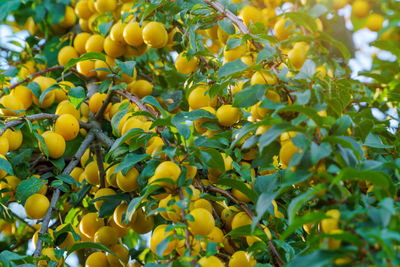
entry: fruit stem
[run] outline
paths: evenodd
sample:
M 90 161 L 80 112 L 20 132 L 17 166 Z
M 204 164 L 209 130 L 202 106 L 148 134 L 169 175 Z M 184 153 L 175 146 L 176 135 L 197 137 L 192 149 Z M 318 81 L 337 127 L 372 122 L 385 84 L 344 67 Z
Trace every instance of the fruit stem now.
M 52 215 L 53 211 L 56 207 L 57 202 L 60 195 L 60 189 L 57 188 L 54 192 L 51 199 L 50 206 L 42 223 L 42 225 L 39 233 L 35 251 L 32 256 L 36 258 L 40 256 L 42 251 L 43 243 L 42 239 L 39 238 L 47 232 Z M 76 153 L 70 162 L 65 168 L 62 173 L 69 175 L 72 170 L 76 167 L 79 162 L 85 151 L 93 141 L 95 137 L 93 130 L 90 130 L 78 149 Z

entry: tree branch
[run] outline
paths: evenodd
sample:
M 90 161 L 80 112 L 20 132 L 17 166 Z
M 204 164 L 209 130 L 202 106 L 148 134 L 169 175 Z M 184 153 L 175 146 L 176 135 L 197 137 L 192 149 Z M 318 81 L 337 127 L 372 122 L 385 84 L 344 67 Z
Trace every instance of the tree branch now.
M 101 131 L 97 129 L 93 129 L 93 130 L 95 134 L 97 139 L 102 142 L 102 143 L 108 147 L 111 147 L 113 145 L 114 141 L 114 140 L 109 137 Z
M 104 100 L 102 105 L 95 115 L 93 119 L 100 122 L 103 118 L 104 117 L 104 113 L 106 110 L 108 105 L 111 101 L 114 94 L 114 90 L 109 90 L 107 94 L 107 96 L 105 100 Z
M 53 211 L 55 208 L 58 200 L 60 196 L 60 190 L 57 188 L 54 192 L 50 202 L 50 206 L 42 223 L 41 230 L 40 228 L 39 236 L 33 256 L 38 258 L 41 254 L 43 243 L 43 241 L 39 238 L 47 232 L 52 215 Z M 68 174 L 76 167 L 79 162 L 85 151 L 93 141 L 95 137 L 94 133 L 91 129 L 80 146 L 70 163 L 64 168 L 63 174 Z
M 132 94 L 128 92 L 121 89 L 116 89 L 115 91 L 116 93 L 125 97 L 129 100 L 137 105 L 142 111 L 146 111 L 152 114 L 156 117 L 158 117 L 159 114 L 157 112 L 141 102 L 139 98 Z
M 250 34 L 250 32 L 248 28 L 243 22 L 243 21 L 230 11 L 224 8 L 219 2 L 210 0 L 203 0 L 203 2 L 204 2 L 215 10 L 221 13 L 235 24 L 243 34 Z M 254 45 L 256 49 L 260 50 L 264 49 L 261 43 L 254 41 L 256 40 L 251 40 L 252 44 Z
M 254 218 L 254 214 L 252 210 L 245 204 L 236 199 L 231 193 L 227 191 L 212 185 L 209 185 L 205 187 L 205 188 L 210 191 L 218 193 L 228 198 L 234 203 L 242 208 L 252 219 Z M 285 264 L 284 263 L 276 249 L 274 245 L 271 241 L 268 241 L 268 245 L 279 266 L 283 266 Z M 257 227 L 258 225 L 262 230 L 263 228 L 260 223 L 257 223 Z
M 56 120 L 59 116 L 59 115 L 44 113 L 38 113 L 40 114 L 36 114 L 28 116 L 23 116 L 15 120 L 10 121 L 4 124 L 4 127 L 0 129 L 0 137 L 7 129 L 15 127 L 21 124 L 22 124 L 28 120 L 31 121 L 47 119 Z M 91 128 L 90 124 L 80 121 L 78 121 L 81 128 L 87 129 Z

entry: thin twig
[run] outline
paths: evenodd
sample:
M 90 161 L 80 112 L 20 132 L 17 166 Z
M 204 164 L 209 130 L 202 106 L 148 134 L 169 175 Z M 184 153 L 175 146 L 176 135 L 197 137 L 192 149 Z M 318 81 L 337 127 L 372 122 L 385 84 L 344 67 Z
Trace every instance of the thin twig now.
M 57 188 L 54 192 L 50 202 L 50 206 L 42 223 L 41 230 L 40 228 L 39 236 L 33 256 L 38 258 L 41 254 L 41 252 L 43 245 L 43 241 L 39 238 L 47 232 L 52 215 L 53 211 L 56 207 L 57 202 L 60 196 L 60 190 Z M 82 143 L 71 161 L 64 170 L 62 174 L 69 174 L 76 167 L 84 153 L 89 146 L 94 140 L 95 136 L 92 130 L 88 132 L 86 137 Z
M 93 130 L 95 134 L 97 139 L 102 142 L 102 143 L 108 147 L 111 147 L 113 145 L 114 141 L 114 140 L 109 137 L 103 132 L 102 131 L 97 129 L 93 129 Z
M 114 90 L 109 90 L 107 94 L 107 96 L 105 100 L 103 101 L 102 105 L 95 115 L 93 120 L 100 121 L 102 120 L 104 116 L 104 112 L 106 111 L 107 107 L 111 101 L 114 94 Z
M 19 119 L 12 120 L 6 123 L 5 123 L 4 127 L 0 129 L 0 136 L 8 129 L 15 127 L 27 121 L 27 120 L 31 121 L 47 119 L 56 120 L 59 116 L 59 115 L 44 113 L 38 113 L 40 114 L 36 114 L 28 116 L 24 116 L 17 118 Z M 78 121 L 80 125 L 80 127 L 85 129 L 89 129 L 91 128 L 90 124 L 80 121 Z
M 152 114 L 156 117 L 158 117 L 158 113 L 154 110 L 141 102 L 139 98 L 132 94 L 128 92 L 121 89 L 116 89 L 115 91 L 116 93 L 125 97 L 129 100 L 137 105 L 142 111 L 146 111 Z
M 25 224 L 30 228 L 35 231 L 37 230 L 31 225 L 27 222 L 26 222 L 24 218 L 21 217 L 14 212 L 10 209 L 8 210 L 11 212 L 12 216 L 19 220 L 20 221 Z

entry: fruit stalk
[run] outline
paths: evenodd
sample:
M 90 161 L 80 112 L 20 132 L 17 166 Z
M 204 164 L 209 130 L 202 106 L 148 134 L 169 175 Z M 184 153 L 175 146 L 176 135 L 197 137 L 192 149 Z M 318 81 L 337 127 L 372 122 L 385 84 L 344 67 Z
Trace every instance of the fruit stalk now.
M 79 162 L 85 151 L 93 141 L 95 137 L 93 130 L 90 130 L 84 140 L 81 144 L 73 158 L 69 164 L 67 165 L 62 173 L 69 175 L 72 170 L 76 167 Z M 53 210 L 56 206 L 58 199 L 60 196 L 60 190 L 56 188 L 51 199 L 50 206 L 42 223 L 42 225 L 39 233 L 39 237 L 43 235 L 47 232 L 49 225 L 50 220 L 52 216 Z M 34 250 L 33 257 L 40 257 L 42 251 L 43 241 L 39 238 L 38 238 L 35 251 Z

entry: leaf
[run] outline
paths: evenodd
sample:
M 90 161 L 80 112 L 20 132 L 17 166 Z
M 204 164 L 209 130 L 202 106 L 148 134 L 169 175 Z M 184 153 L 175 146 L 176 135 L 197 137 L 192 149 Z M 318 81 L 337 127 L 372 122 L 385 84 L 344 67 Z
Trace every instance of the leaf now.
M 113 21 L 109 21 L 111 22 L 107 22 L 101 23 L 98 27 L 99 31 L 101 34 L 101 35 L 105 37 L 109 31 L 112 25 L 113 25 Z
M 231 104 L 235 107 L 249 107 L 255 104 L 260 100 L 263 98 L 264 94 L 266 88 L 265 85 L 257 84 L 250 86 L 238 92 L 234 95 L 233 104 Z
M 103 53 L 95 52 L 88 52 L 77 58 L 73 58 L 69 60 L 65 66 L 64 71 L 62 72 L 66 72 L 69 68 L 73 66 L 79 62 L 87 60 L 99 60 L 106 61 L 105 56 Z
M 304 204 L 310 200 L 313 196 L 324 188 L 322 184 L 318 184 L 317 186 L 311 188 L 306 192 L 292 199 L 289 205 L 288 210 L 289 224 L 292 224 L 294 219 L 297 217 L 297 213 Z
M 347 61 L 350 59 L 351 55 L 351 54 L 346 46 L 341 42 L 336 40 L 328 34 L 324 32 L 320 32 L 319 38 L 332 44 L 336 46 L 342 54 L 345 60 Z
M 318 28 L 314 18 L 308 14 L 304 12 L 287 12 L 289 13 L 285 13 L 285 17 L 289 18 L 297 24 L 298 24 L 307 28 L 309 31 L 314 32 L 318 31 Z
M 311 16 L 315 19 L 328 12 L 329 11 L 325 5 L 319 4 L 315 4 L 317 5 L 314 5 L 310 12 L 309 12 Z
M 120 171 L 122 171 L 122 172 L 130 170 L 135 164 L 149 157 L 149 155 L 145 154 L 128 153 L 124 158 L 123 160 L 118 166 L 115 170 L 114 173 L 116 173 Z
M 272 200 L 274 200 L 278 194 L 280 192 L 263 192 L 258 198 L 256 205 L 256 214 L 257 214 L 255 218 L 253 218 L 252 227 L 252 232 L 255 228 L 255 227 L 257 224 L 261 219 L 272 204 Z
M 311 80 L 316 71 L 316 65 L 313 60 L 307 59 L 304 63 L 300 70 L 298 74 L 293 77 L 295 79 L 307 79 Z
M 149 96 L 145 96 L 142 100 L 142 101 L 158 108 L 158 109 L 162 114 L 165 117 L 167 117 L 167 113 L 165 111 L 161 106 L 155 97 L 151 95 L 147 95 Z
M 282 108 L 279 110 L 280 112 L 285 111 L 297 112 L 305 114 L 307 116 L 315 122 L 319 127 L 323 127 L 324 125 L 324 118 L 320 116 L 316 110 L 310 107 L 308 107 L 297 105 L 291 105 Z
M 133 137 L 143 133 L 143 130 L 141 129 L 135 128 L 130 130 L 122 136 L 116 140 L 110 149 L 108 153 L 111 153 L 117 149 L 118 147 L 129 139 Z
M 0 169 L 6 172 L 7 174 L 14 175 L 13 169 L 11 164 L 8 160 L 1 157 L 0 158 Z
M 41 89 L 39 85 L 35 82 L 30 82 L 27 86 L 32 92 L 36 97 L 37 98 L 39 98 L 41 94 Z
M 267 146 L 277 139 L 278 137 L 290 127 L 290 124 L 286 123 L 280 123 L 282 124 L 278 124 L 274 125 L 269 129 L 260 137 L 259 142 L 259 147 L 260 153 L 263 149 L 263 148 Z
M 376 148 L 391 148 L 394 146 L 390 145 L 385 145 L 383 144 L 381 139 L 379 136 L 372 133 L 369 133 L 364 143 L 364 147 L 365 146 Z
M 66 183 L 74 186 L 78 186 L 78 182 L 71 176 L 67 174 L 60 174 L 56 176 L 56 178 Z
M 239 180 L 224 178 L 226 179 L 219 179 L 215 182 L 216 184 L 228 186 L 232 188 L 236 189 L 248 197 L 252 202 L 256 203 L 257 199 L 258 196 L 256 192 L 246 186 L 245 183 Z
M 222 29 L 225 32 L 229 35 L 231 35 L 235 34 L 235 28 L 231 20 L 225 17 L 224 16 L 223 20 L 219 20 L 218 23 L 218 24 Z
M 225 171 L 225 165 L 224 160 L 222 157 L 221 153 L 219 152 L 215 149 L 209 148 L 210 149 L 205 149 L 201 151 L 200 152 L 202 158 L 207 165 L 211 168 L 217 169 L 223 172 Z
M 319 145 L 318 145 L 314 142 L 312 142 L 311 145 L 311 158 L 312 164 L 315 164 L 320 160 L 327 157 L 332 153 L 332 149 L 330 144 L 325 142 L 323 142 Z
M 231 62 L 226 63 L 223 65 L 221 67 L 218 72 L 218 77 L 224 77 L 241 72 L 247 68 L 248 66 L 239 59 L 236 60 Z
M 120 67 L 121 71 L 121 72 L 126 74 L 130 77 L 133 77 L 134 73 L 135 65 L 136 67 L 136 62 L 134 61 L 122 61 L 116 60 L 117 65 Z
M 267 42 L 262 50 L 258 53 L 257 58 L 257 64 L 265 60 L 271 60 L 276 53 L 276 48 L 272 46 L 271 45 L 269 42 Z
M 22 2 L 22 0 L 6 0 L 0 4 L 0 21 L 4 21 L 5 18 L 14 11 L 18 9 Z
M 172 122 L 173 124 L 180 123 L 187 121 L 192 121 L 197 120 L 203 118 L 214 119 L 215 121 L 216 117 L 216 116 L 208 111 L 203 109 L 199 109 L 188 112 L 180 111 L 172 118 Z
M 24 180 L 20 182 L 16 189 L 16 199 L 23 204 L 24 204 L 27 198 L 34 194 L 35 194 L 43 187 L 44 183 L 42 180 L 36 177 L 33 176 L 28 179 Z
M 283 233 L 280 238 L 281 241 L 285 240 L 288 237 L 294 232 L 305 224 L 308 224 L 312 222 L 318 222 L 323 219 L 327 217 L 325 213 L 321 211 L 315 211 L 317 212 L 313 212 L 307 213 L 301 216 L 293 216 L 289 223 L 289 225 L 285 231 Z M 290 217 L 290 213 L 289 211 L 289 215 Z
M 99 92 L 102 93 L 106 92 L 109 88 L 112 82 L 112 79 L 106 79 L 100 84 L 99 88 Z
M 309 101 L 311 97 L 311 90 L 306 90 L 303 92 L 296 92 L 290 93 L 295 96 L 296 96 L 296 104 L 301 105 L 306 105 Z
M 136 197 L 131 200 L 127 208 L 127 210 L 125 216 L 125 220 L 126 220 L 130 221 L 132 217 L 133 213 L 134 213 L 141 203 L 143 199 L 147 198 L 150 194 L 159 189 L 161 187 L 158 185 L 151 185 L 149 186 L 148 186 L 144 194 L 143 193 L 140 197 Z
M 317 250 L 317 251 L 310 253 L 306 255 L 298 255 L 291 260 L 286 266 L 289 267 L 320 267 L 329 266 L 334 258 L 341 254 L 335 251 Z

